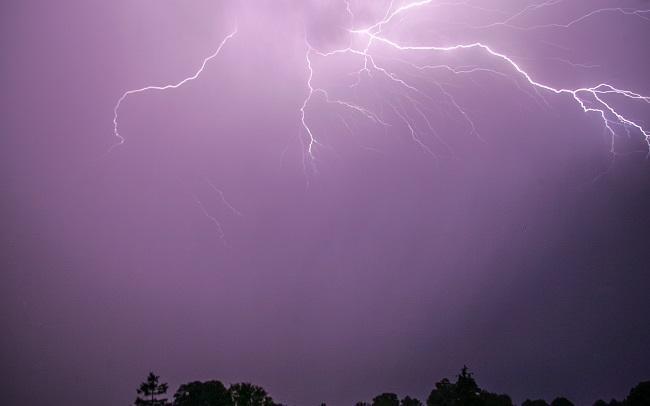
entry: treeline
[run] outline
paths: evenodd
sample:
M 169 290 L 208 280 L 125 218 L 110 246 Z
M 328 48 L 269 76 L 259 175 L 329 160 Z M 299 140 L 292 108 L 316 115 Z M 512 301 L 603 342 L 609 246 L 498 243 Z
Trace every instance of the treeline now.
M 135 401 L 135 406 L 242 406 L 283 406 L 272 399 L 262 387 L 249 383 L 236 383 L 227 388 L 221 381 L 213 380 L 204 382 L 196 381 L 181 385 L 173 396 L 173 401 L 167 400 L 166 394 L 168 390 L 168 383 L 160 383 L 160 377 L 151 372 L 145 382 L 141 383 L 137 391 L 138 395 Z
M 196 381 L 181 385 L 175 393 L 171 401 L 167 399 L 168 384 L 160 382 L 160 377 L 151 372 L 137 390 L 138 396 L 135 401 L 134 406 L 284 406 L 280 403 L 276 403 L 262 387 L 249 383 L 237 383 L 226 387 L 221 381 L 213 380 L 204 382 Z M 426 400 L 426 406 L 515 406 L 509 395 L 503 394 L 496 394 L 480 388 L 466 366 L 462 368 L 454 383 L 445 378 L 436 383 Z M 592 406 L 650 406 L 650 380 L 640 383 L 631 389 L 627 397 L 621 401 L 614 399 L 609 401 L 597 400 Z M 419 399 L 407 396 L 401 399 L 395 393 L 383 393 L 373 398 L 371 402 L 357 402 L 354 406 L 425 406 Z M 520 406 L 575 406 L 568 398 L 556 397 L 550 404 L 544 399 L 526 400 Z

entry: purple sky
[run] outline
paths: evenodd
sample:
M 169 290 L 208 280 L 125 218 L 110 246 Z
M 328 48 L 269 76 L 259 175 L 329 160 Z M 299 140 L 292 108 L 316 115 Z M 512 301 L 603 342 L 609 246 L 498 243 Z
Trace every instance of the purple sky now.
M 327 103 L 320 92 L 305 107 L 307 123 L 318 143 L 311 158 L 299 109 L 308 94 L 305 37 L 320 53 L 361 43 L 347 28 L 369 26 L 383 17 L 388 1 L 350 1 L 354 22 L 346 12 L 345 2 L 325 1 L 24 0 L 0 5 L 3 91 L 0 148 L 1 361 L 2 405 L 124 405 L 133 400 L 137 385 L 151 369 L 175 387 L 190 380 L 252 381 L 265 387 L 275 399 L 292 405 L 349 405 L 387 390 L 425 398 L 435 382 L 468 364 L 485 389 L 512 394 L 513 398 L 566 396 L 583 405 L 600 398 L 623 397 L 637 381 L 650 379 L 650 271 L 650 170 L 639 129 L 614 123 L 616 159 L 610 154 L 610 137 L 598 113 L 585 114 L 574 98 L 533 88 L 505 62 L 478 50 L 454 52 L 400 51 L 379 43 L 371 49 L 377 63 L 418 91 L 402 88 L 376 69 L 352 88 L 364 58 L 348 54 L 326 57 L 312 54 L 313 86 L 328 90 L 330 97 L 363 106 L 389 125 L 380 124 L 345 106 Z M 505 25 L 476 29 L 512 16 L 532 2 L 520 0 L 474 1 L 468 6 L 426 7 L 397 16 L 381 33 L 401 44 L 445 46 L 479 41 L 511 57 L 534 78 L 552 86 L 573 89 L 605 83 L 649 96 L 650 13 L 599 12 L 572 26 L 523 30 Z M 650 8 L 646 0 L 568 0 L 520 15 L 510 23 L 522 27 L 565 23 L 602 7 Z M 196 80 L 174 90 L 130 95 L 120 107 L 119 129 L 126 142 L 114 148 L 113 108 L 123 91 L 173 83 L 190 76 L 236 26 L 239 30 Z M 609 94 L 606 99 L 635 123 L 650 126 L 650 104 Z M 416 70 L 413 65 L 477 66 L 482 71 L 454 74 L 444 69 Z

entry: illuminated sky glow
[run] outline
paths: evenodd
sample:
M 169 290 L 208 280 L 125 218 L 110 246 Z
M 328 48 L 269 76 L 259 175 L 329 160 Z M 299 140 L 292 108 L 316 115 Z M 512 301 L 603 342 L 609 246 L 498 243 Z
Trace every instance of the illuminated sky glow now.
M 1 157 L 4 192 L 2 219 L 3 376 L 8 383 L 2 404 L 129 404 L 137 385 L 151 369 L 175 386 L 190 380 L 252 381 L 266 387 L 276 399 L 290 405 L 351 405 L 385 391 L 425 398 L 434 382 L 468 364 L 486 389 L 511 394 L 515 400 L 564 395 L 583 405 L 600 398 L 622 398 L 633 384 L 650 376 L 648 298 L 650 252 L 649 67 L 650 3 L 642 0 L 257 0 L 115 0 L 110 2 L 25 0 L 1 6 L 4 84 Z

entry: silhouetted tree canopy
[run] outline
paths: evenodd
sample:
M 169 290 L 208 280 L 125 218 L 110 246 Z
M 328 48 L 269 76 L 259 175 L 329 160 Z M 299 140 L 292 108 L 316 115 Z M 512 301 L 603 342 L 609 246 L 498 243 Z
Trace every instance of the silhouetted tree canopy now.
M 646 406 L 650 405 L 650 381 L 644 381 L 635 386 L 630 392 L 625 402 L 625 406 Z
M 406 396 L 401 400 L 400 405 L 401 406 L 422 406 L 422 402 L 419 400 L 415 398 L 411 398 L 410 396 Z
M 498 394 L 492 393 L 485 391 L 481 391 L 480 397 L 482 402 L 481 405 L 486 406 L 512 406 L 513 402 L 509 396 L 505 394 Z
M 610 400 L 610 402 L 607 402 L 601 399 L 601 400 L 596 401 L 594 404 L 594 406 L 619 406 L 620 404 L 620 402 L 619 402 L 614 399 Z
M 396 394 L 392 393 L 383 393 L 373 398 L 372 406 L 400 406 L 399 398 Z
M 175 393 L 173 403 L 169 402 L 164 395 L 168 392 L 168 383 L 160 383 L 160 377 L 151 372 L 137 390 L 138 396 L 135 401 L 135 406 L 284 406 L 275 402 L 265 389 L 251 383 L 236 383 L 227 388 L 221 381 L 213 380 L 204 382 L 196 381 L 182 384 Z M 493 393 L 480 388 L 469 369 L 465 365 L 452 383 L 447 377 L 437 382 L 426 400 L 426 406 L 514 406 L 509 395 Z M 650 406 L 650 381 L 644 381 L 633 387 L 623 402 L 613 399 L 608 402 L 603 400 L 596 401 L 592 406 Z M 420 400 L 407 396 L 401 399 L 394 393 L 385 392 L 373 398 L 371 403 L 360 401 L 354 406 L 424 406 Z M 570 400 L 564 397 L 557 397 L 549 404 L 541 399 L 524 401 L 520 406 L 575 406 Z M 323 403 L 319 406 L 327 406 Z
M 566 398 L 562 397 L 557 397 L 551 402 L 551 406 L 575 406 L 571 401 Z
M 174 395 L 173 406 L 231 406 L 233 403 L 228 389 L 218 380 L 203 382 L 196 381 L 181 385 Z
M 613 399 L 608 402 L 601 399 L 596 401 L 592 406 L 646 406 L 650 405 L 650 380 L 641 382 L 631 389 L 628 395 L 624 401 L 620 401 Z
M 135 401 L 135 406 L 166 406 L 170 405 L 166 398 L 162 397 L 168 390 L 168 383 L 159 383 L 159 377 L 152 372 L 150 372 L 145 382 L 141 383 L 139 388 L 137 390 L 138 395 L 142 395 L 144 398 L 138 396 Z
M 254 385 L 250 383 L 238 383 L 230 386 L 229 391 L 233 404 L 233 406 L 276 406 L 273 400 L 262 387 Z
M 447 378 L 443 378 L 443 379 L 435 384 L 435 389 L 432 390 L 427 400 L 427 406 L 456 406 L 456 386 L 450 382 Z
M 427 406 L 512 406 L 512 402 L 509 396 L 496 394 L 480 389 L 478 385 L 466 366 L 464 366 L 457 378 L 456 383 L 452 383 L 446 378 L 436 383 L 427 400 Z

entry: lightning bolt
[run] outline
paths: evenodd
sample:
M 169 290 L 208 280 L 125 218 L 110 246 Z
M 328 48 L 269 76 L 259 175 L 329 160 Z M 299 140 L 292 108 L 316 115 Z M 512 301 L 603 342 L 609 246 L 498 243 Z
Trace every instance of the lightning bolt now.
M 109 152 L 115 148 L 124 144 L 126 140 L 119 132 L 119 111 L 122 104 L 129 96 L 150 91 L 164 91 L 178 88 L 198 78 L 202 74 L 208 63 L 219 55 L 229 40 L 231 40 L 238 32 L 237 26 L 233 31 L 226 35 L 213 53 L 203 59 L 202 63 L 199 68 L 194 74 L 174 83 L 163 85 L 151 85 L 136 89 L 125 91 L 117 101 L 113 110 L 114 114 L 113 119 L 113 134 L 119 141 L 109 149 Z M 219 240 L 227 247 L 229 247 L 223 227 L 220 221 L 208 211 L 204 203 L 196 194 L 192 194 L 195 203 L 202 213 L 206 217 L 213 223 L 217 231 Z M 216 187 L 209 179 L 205 179 L 206 183 L 218 194 L 223 204 L 231 211 L 238 216 L 243 215 L 227 201 L 222 190 Z
M 379 64 L 377 55 L 373 53 L 374 44 L 381 44 L 397 52 L 460 53 L 472 50 L 480 51 L 492 60 L 501 61 L 506 71 L 477 66 L 457 67 L 446 65 L 418 65 L 400 59 L 396 59 L 419 72 L 440 69 L 444 69 L 455 74 L 470 74 L 484 72 L 521 80 L 544 101 L 543 93 L 570 97 L 583 112 L 597 115 L 611 137 L 610 153 L 614 156 L 618 155 L 614 142 L 618 130 L 623 129 L 627 135 L 636 130 L 645 140 L 647 154 L 650 154 L 650 130 L 639 121 L 633 119 L 621 111 L 619 105 L 607 100 L 614 95 L 635 102 L 650 103 L 650 97 L 606 83 L 600 83 L 587 87 L 569 88 L 557 87 L 536 79 L 517 62 L 515 57 L 506 54 L 483 42 L 460 43 L 449 45 L 418 45 L 404 44 L 384 34 L 384 28 L 392 24 L 403 24 L 402 17 L 424 7 L 463 6 L 476 8 L 465 1 L 455 2 L 422 0 L 407 2 L 395 8 L 395 1 L 390 2 L 383 18 L 363 28 L 352 27 L 347 30 L 351 35 L 359 37 L 363 46 L 357 47 L 352 46 L 326 51 L 318 51 L 306 40 L 306 65 L 308 70 L 307 95 L 300 109 L 303 129 L 307 136 L 306 149 L 308 158 L 315 159 L 316 148 L 325 144 L 316 137 L 316 131 L 309 126 L 305 112 L 317 93 L 326 91 L 313 86 L 315 73 L 313 56 L 326 58 L 342 54 L 361 56 L 364 64 L 354 73 L 358 79 L 351 87 L 359 85 L 362 76 L 373 78 L 380 76 L 401 90 L 401 99 L 385 100 L 396 118 L 408 131 L 413 141 L 427 153 L 435 156 L 433 150 L 424 142 L 414 116 L 424 121 L 426 130 L 446 146 L 434 129 L 426 114 L 428 109 L 421 100 L 433 101 L 429 94 L 412 83 L 405 77 Z M 514 21 L 526 14 L 561 3 L 565 0 L 551 0 L 530 5 L 500 21 L 486 25 L 471 28 L 482 29 L 500 26 L 518 30 L 567 29 L 597 15 L 616 13 L 650 21 L 650 11 L 616 7 L 595 9 L 567 22 L 529 26 L 515 25 Z M 467 125 L 468 132 L 481 139 L 478 129 L 468 112 L 464 110 L 447 88 L 432 80 L 448 105 L 452 107 Z M 351 22 L 355 21 L 354 11 L 350 1 L 345 1 L 345 10 Z M 369 111 L 362 106 L 342 101 L 337 102 L 358 111 Z M 388 120 L 374 113 L 369 117 L 387 126 Z M 574 63 L 560 58 L 555 59 L 575 67 L 594 67 Z
M 194 74 L 174 83 L 163 85 L 150 85 L 138 89 L 128 90 L 122 94 L 116 103 L 113 110 L 114 114 L 113 119 L 113 134 L 119 141 L 110 148 L 112 149 L 125 143 L 126 139 L 119 133 L 119 111 L 123 103 L 129 96 L 150 91 L 164 91 L 172 89 L 176 89 L 198 78 L 203 72 L 208 63 L 213 59 L 219 55 L 229 40 L 231 40 L 237 33 L 239 29 L 236 28 L 224 38 L 214 52 L 203 60 L 199 68 Z
M 349 133 L 354 133 L 346 115 L 353 115 L 381 127 L 400 126 L 406 129 L 412 141 L 427 154 L 437 158 L 437 149 L 428 140 L 430 136 L 441 146 L 450 151 L 450 147 L 436 130 L 432 118 L 432 105 L 444 106 L 446 113 L 453 112 L 454 119 L 465 126 L 467 133 L 481 140 L 480 128 L 449 86 L 438 81 L 431 74 L 441 70 L 473 80 L 478 73 L 494 75 L 507 79 L 516 85 L 519 90 L 539 103 L 547 104 L 546 95 L 569 97 L 580 111 L 597 117 L 611 138 L 610 153 L 614 158 L 621 153 L 616 150 L 615 139 L 622 131 L 629 136 L 633 133 L 642 137 L 645 143 L 644 151 L 650 156 L 650 129 L 643 123 L 622 111 L 621 102 L 650 105 L 650 96 L 605 82 L 583 87 L 559 87 L 536 78 L 524 68 L 520 61 L 525 58 L 510 55 L 483 41 L 446 44 L 417 44 L 405 43 L 386 34 L 387 28 L 396 26 L 408 32 L 409 26 L 405 17 L 426 8 L 462 7 L 498 13 L 504 18 L 486 25 L 465 27 L 476 31 L 499 27 L 521 31 L 568 29 L 596 16 L 613 14 L 650 21 L 650 9 L 638 9 L 615 7 L 593 9 L 567 21 L 525 26 L 516 22 L 522 18 L 537 11 L 562 4 L 566 0 L 548 0 L 526 6 L 513 13 L 470 4 L 468 0 L 449 1 L 441 0 L 414 0 L 402 2 L 391 0 L 379 19 L 363 27 L 354 26 L 358 20 L 352 0 L 341 0 L 342 11 L 347 17 L 349 26 L 345 28 L 350 36 L 348 44 L 341 48 L 322 50 L 312 44 L 306 29 L 304 33 L 304 64 L 306 71 L 306 95 L 298 107 L 304 174 L 309 177 L 308 169 L 315 173 L 320 150 L 328 147 L 323 136 L 310 123 L 310 113 L 317 108 L 317 101 L 337 110 L 337 115 Z M 363 82 L 389 84 L 389 90 L 380 95 L 376 88 L 372 89 L 381 101 L 380 111 L 349 98 L 333 97 L 334 92 L 317 84 L 318 61 L 342 55 L 349 55 L 360 60 L 358 68 L 349 74 L 356 79 L 346 87 L 356 92 Z M 113 132 L 118 141 L 112 148 L 124 144 L 125 139 L 119 132 L 119 110 L 128 97 L 143 92 L 173 90 L 198 78 L 211 60 L 217 57 L 225 46 L 239 32 L 236 28 L 221 41 L 213 53 L 204 59 L 196 73 L 175 83 L 163 85 L 151 85 L 124 92 L 114 105 Z M 432 55 L 454 53 L 462 56 L 472 51 L 485 57 L 486 64 L 458 66 L 442 64 L 416 64 L 398 56 L 387 56 L 378 52 L 379 46 L 393 51 L 397 55 L 408 53 L 424 53 Z M 225 206 L 236 215 L 241 215 L 226 199 L 219 189 L 210 184 Z M 202 211 L 215 223 L 223 239 L 223 230 L 217 219 L 210 215 L 201 201 L 195 198 Z M 574 67 L 591 68 L 595 66 L 575 63 L 561 58 L 550 58 Z M 405 73 L 384 62 L 389 61 L 408 68 L 417 74 Z M 424 80 L 435 88 L 436 92 L 421 86 L 417 80 Z

